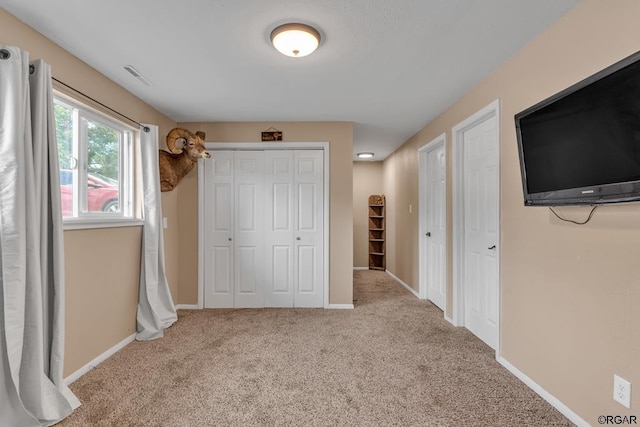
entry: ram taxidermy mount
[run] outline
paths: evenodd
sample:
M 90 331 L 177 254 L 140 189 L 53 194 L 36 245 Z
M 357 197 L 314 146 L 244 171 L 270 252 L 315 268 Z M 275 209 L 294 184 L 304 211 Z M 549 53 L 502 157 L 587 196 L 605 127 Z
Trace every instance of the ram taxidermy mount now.
M 163 192 L 172 191 L 178 184 L 195 166 L 199 158 L 206 159 L 211 158 L 210 152 L 206 151 L 205 142 L 205 133 L 200 131 L 196 132 L 195 134 L 184 128 L 173 128 L 167 135 L 166 140 L 166 144 L 170 152 L 163 150 L 159 150 L 159 166 L 161 190 Z

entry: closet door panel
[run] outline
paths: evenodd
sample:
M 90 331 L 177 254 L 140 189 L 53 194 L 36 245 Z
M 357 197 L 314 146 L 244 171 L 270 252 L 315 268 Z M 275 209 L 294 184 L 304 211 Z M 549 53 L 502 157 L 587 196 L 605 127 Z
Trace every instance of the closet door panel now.
M 274 150 L 265 152 L 265 258 L 265 307 L 293 307 L 293 257 L 294 253 L 293 242 L 293 150 Z
M 316 287 L 317 283 L 316 276 L 317 272 L 316 249 L 314 245 L 298 245 L 298 251 L 297 255 L 298 265 L 298 275 L 297 279 L 298 287 L 298 295 L 305 296 L 310 295 L 314 295 L 317 291 Z
M 294 232 L 294 241 L 295 249 L 294 268 L 296 280 L 294 291 L 294 307 L 324 307 L 323 279 L 324 237 L 323 231 L 324 217 L 323 203 L 324 199 L 324 158 L 322 150 L 294 150 L 294 209 L 295 213 Z
M 233 159 L 234 155 L 232 151 L 218 151 L 213 159 L 206 160 L 205 173 L 206 182 L 204 199 L 206 216 L 205 223 L 206 244 L 204 257 L 205 267 L 205 299 L 204 304 L 205 308 L 234 307 L 234 264 L 233 260 L 234 208 Z
M 234 253 L 235 295 L 235 307 L 264 307 L 263 286 L 264 264 L 264 184 L 263 180 L 264 172 L 264 151 L 236 151 L 234 159 L 234 187 L 235 193 L 234 216 L 235 222 L 234 237 L 235 249 Z

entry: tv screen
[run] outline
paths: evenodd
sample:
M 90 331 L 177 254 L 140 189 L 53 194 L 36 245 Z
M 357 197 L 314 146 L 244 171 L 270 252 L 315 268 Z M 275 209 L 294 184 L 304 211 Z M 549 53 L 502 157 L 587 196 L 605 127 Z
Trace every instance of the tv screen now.
M 547 99 L 517 114 L 515 118 L 525 205 L 531 206 L 538 205 L 547 206 L 630 202 L 640 200 L 640 56 L 639 52 Z

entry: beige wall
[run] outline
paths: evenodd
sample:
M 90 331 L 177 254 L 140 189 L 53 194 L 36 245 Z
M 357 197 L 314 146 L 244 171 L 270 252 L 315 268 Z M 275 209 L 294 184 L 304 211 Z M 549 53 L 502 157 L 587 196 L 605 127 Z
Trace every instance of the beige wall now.
M 383 194 L 382 187 L 382 162 L 373 162 L 359 161 L 353 163 L 353 218 L 354 228 L 353 232 L 354 240 L 353 249 L 354 263 L 354 267 L 368 268 L 369 264 L 368 219 L 369 212 L 368 203 L 368 197 L 371 195 Z
M 124 227 L 96 229 L 90 232 L 82 230 L 65 231 L 65 239 L 66 307 L 67 311 L 66 336 L 65 375 L 69 375 L 91 360 L 136 331 L 135 315 L 137 306 L 140 265 L 132 266 L 130 260 L 140 260 L 141 240 L 141 227 Z
M 66 260 L 66 335 L 64 376 L 69 375 L 134 332 L 136 327 L 136 312 L 140 265 L 141 227 L 127 227 L 125 228 L 78 230 L 64 232 Z M 0 43 L 15 46 L 30 52 L 30 59 L 43 59 L 51 65 L 54 77 L 98 100 L 119 112 L 142 123 L 158 124 L 160 135 L 166 134 L 175 123 L 23 23 L 0 8 Z M 178 263 L 170 261 L 170 255 L 177 259 L 177 221 L 175 209 L 177 201 L 175 195 L 167 197 L 162 197 L 171 227 L 166 235 L 167 255 L 167 274 L 175 297 L 177 293 Z
M 396 171 L 396 156 L 399 156 L 400 150 L 407 149 L 406 146 L 401 147 L 384 161 L 382 170 L 383 182 L 383 192 L 385 195 L 385 231 L 386 269 L 395 274 L 398 272 L 395 261 L 396 255 L 395 245 L 397 240 L 396 235 L 396 225 L 397 221 L 396 208 L 396 201 L 397 191 L 395 183 L 403 179 L 404 175 L 397 176 Z
M 501 168 L 501 315 L 500 355 L 590 424 L 598 425 L 597 416 L 605 414 L 636 415 L 640 404 L 640 393 L 632 394 L 632 411 L 612 401 L 612 381 L 614 372 L 634 384 L 640 384 L 640 238 L 640 204 L 602 206 L 588 225 L 579 226 L 559 221 L 545 208 L 524 207 L 513 117 L 518 112 L 625 57 L 639 50 L 640 28 L 636 21 L 640 15 L 640 2 L 633 0 L 585 0 L 417 134 L 385 162 L 383 172 L 387 202 L 396 204 L 392 226 L 397 237 L 387 268 L 417 289 L 418 252 L 416 242 L 400 243 L 401 239 L 418 234 L 418 223 L 405 210 L 407 203 L 417 200 L 417 149 L 447 131 L 448 181 L 448 220 L 451 225 L 451 128 L 495 99 L 500 98 Z M 559 209 L 569 218 L 582 219 L 588 214 L 589 208 L 575 207 Z M 449 262 L 447 314 L 452 315 L 451 260 Z M 449 260 L 452 256 L 452 236 L 448 230 Z
M 225 123 L 181 123 L 180 125 L 194 131 L 205 131 L 207 142 L 255 142 L 260 140 L 261 132 L 270 127 L 274 127 L 282 131 L 284 142 L 330 142 L 329 238 L 329 303 L 334 304 L 352 304 L 353 294 L 353 279 L 352 275 L 353 261 L 353 177 L 352 170 L 353 124 L 348 122 L 227 122 Z M 197 171 L 193 170 L 179 185 L 179 250 L 180 269 L 179 304 L 196 304 L 197 297 Z
M 419 216 L 418 207 L 418 160 L 417 149 L 425 144 L 420 144 L 417 148 L 410 144 L 405 144 L 384 161 L 383 168 L 383 186 L 386 197 L 387 209 L 386 208 L 387 269 L 393 273 L 418 292 L 418 266 L 417 262 L 418 244 L 418 220 Z

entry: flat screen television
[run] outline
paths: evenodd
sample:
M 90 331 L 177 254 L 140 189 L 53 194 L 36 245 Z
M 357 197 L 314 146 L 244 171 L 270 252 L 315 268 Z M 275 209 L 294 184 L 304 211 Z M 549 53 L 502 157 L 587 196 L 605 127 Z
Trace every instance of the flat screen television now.
M 525 206 L 591 205 L 640 201 L 640 51 L 553 96 L 515 115 L 516 128 Z

